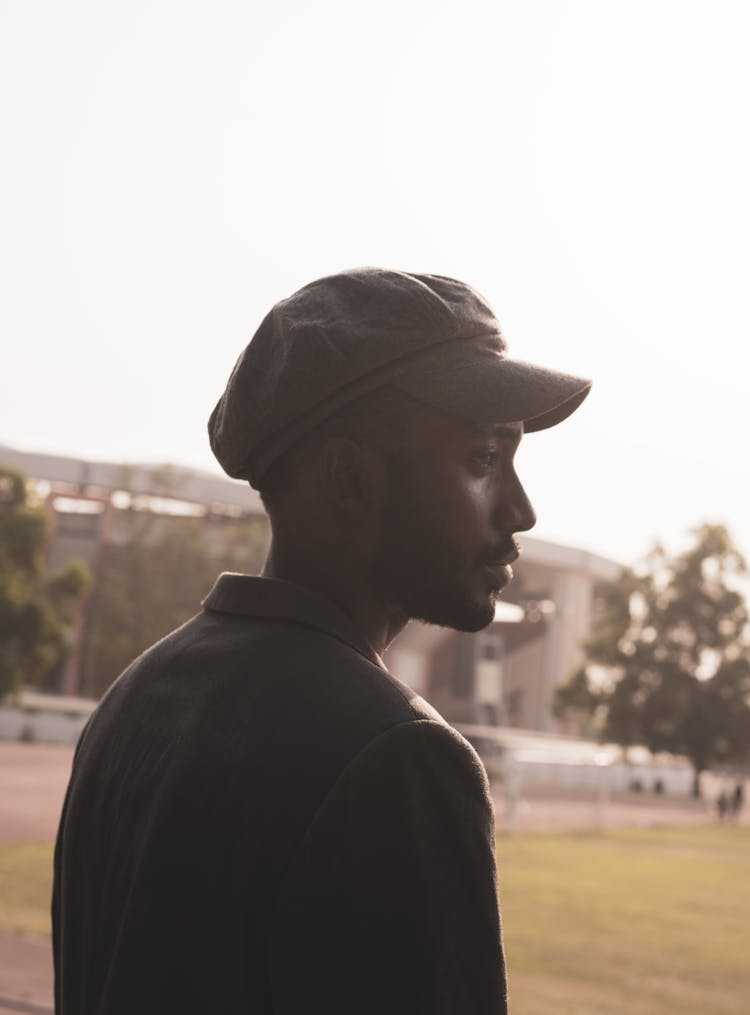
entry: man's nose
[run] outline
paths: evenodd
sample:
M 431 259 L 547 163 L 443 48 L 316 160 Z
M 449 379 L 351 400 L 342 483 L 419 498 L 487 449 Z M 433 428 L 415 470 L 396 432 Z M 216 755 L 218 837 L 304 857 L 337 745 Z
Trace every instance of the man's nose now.
M 499 528 L 505 532 L 513 532 L 528 531 L 534 527 L 537 520 L 535 511 L 518 476 L 513 471 L 511 476 L 507 478 L 498 491 L 496 507 L 496 520 Z

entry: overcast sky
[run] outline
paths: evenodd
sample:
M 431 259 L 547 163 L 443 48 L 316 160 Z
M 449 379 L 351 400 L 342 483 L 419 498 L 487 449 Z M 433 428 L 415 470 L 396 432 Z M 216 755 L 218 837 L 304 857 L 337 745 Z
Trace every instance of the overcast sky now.
M 515 356 L 594 378 L 594 390 L 582 409 L 561 427 L 525 439 L 518 465 L 539 514 L 537 534 L 633 562 L 658 538 L 672 544 L 702 519 L 724 521 L 750 557 L 750 487 L 747 463 L 750 312 L 750 5 L 742 0 L 516 0 L 433 0 L 225 2 L 221 0 L 3 0 L 0 6 L 0 328 L 4 351 L 0 376 L 0 444 L 92 458 L 170 462 L 215 470 L 204 425 L 238 354 L 271 304 L 318 275 L 365 264 L 452 275 L 471 282 L 491 301 Z

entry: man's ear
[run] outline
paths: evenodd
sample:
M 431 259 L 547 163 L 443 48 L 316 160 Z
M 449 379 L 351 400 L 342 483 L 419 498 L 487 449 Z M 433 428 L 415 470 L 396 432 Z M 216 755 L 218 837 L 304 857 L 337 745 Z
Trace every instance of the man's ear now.
M 363 514 L 379 500 L 383 484 L 384 466 L 380 457 L 371 449 L 363 446 L 350 439 L 337 437 L 326 441 L 319 457 L 322 483 L 328 502 L 349 514 Z

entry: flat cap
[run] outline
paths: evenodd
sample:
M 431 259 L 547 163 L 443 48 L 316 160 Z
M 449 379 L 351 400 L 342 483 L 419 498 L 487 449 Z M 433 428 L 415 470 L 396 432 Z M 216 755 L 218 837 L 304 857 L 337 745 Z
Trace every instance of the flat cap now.
M 468 285 L 452 278 L 363 267 L 316 280 L 273 307 L 239 358 L 209 421 L 210 446 L 225 471 L 258 487 L 271 464 L 307 432 L 348 403 L 381 386 L 392 384 L 426 403 L 452 414 L 485 422 L 524 422 L 526 432 L 550 427 L 568 416 L 588 394 L 591 381 L 508 358 L 498 322 L 486 301 Z

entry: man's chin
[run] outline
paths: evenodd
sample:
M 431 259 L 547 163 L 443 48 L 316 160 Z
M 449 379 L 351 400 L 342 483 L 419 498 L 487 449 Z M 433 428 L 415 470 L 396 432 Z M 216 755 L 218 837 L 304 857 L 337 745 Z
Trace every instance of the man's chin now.
M 449 628 L 466 633 L 475 633 L 484 629 L 493 622 L 495 614 L 495 601 L 493 596 L 480 602 L 465 602 L 449 604 L 437 604 L 416 618 L 426 623 Z

